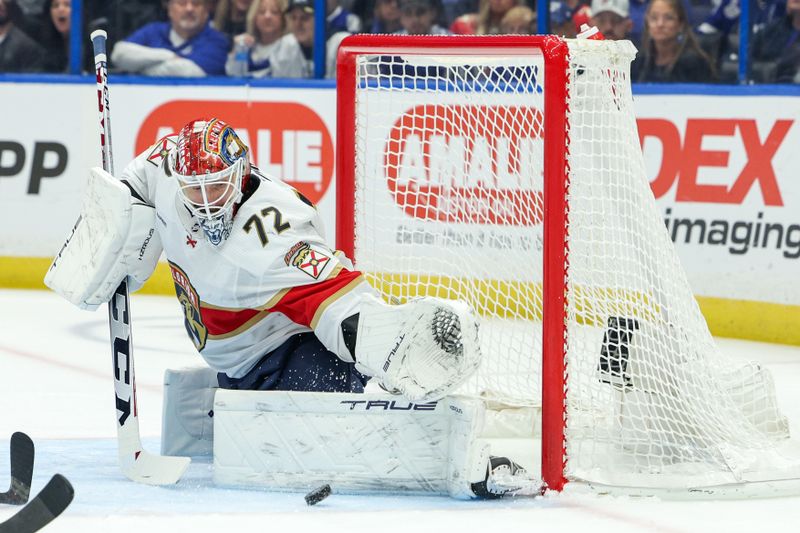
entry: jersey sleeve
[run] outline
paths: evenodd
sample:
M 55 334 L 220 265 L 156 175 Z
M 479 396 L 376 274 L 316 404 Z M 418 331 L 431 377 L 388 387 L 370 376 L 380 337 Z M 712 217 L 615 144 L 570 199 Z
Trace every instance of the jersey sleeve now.
M 133 196 L 139 201 L 151 206 L 155 205 L 155 188 L 158 175 L 163 174 L 163 166 L 169 153 L 175 146 L 176 135 L 172 134 L 162 138 L 138 156 L 125 167 L 120 178 L 131 190 Z
M 359 271 L 347 269 L 340 265 L 327 279 L 310 285 L 297 286 L 285 292 L 271 309 L 285 315 L 294 322 L 312 329 L 326 348 L 345 361 L 353 362 L 352 355 L 345 344 L 341 327 L 342 321 L 358 312 L 361 296 L 374 291 Z
M 293 189 L 275 180 L 264 180 L 255 196 L 247 201 L 237 216 L 237 226 L 225 253 L 229 261 L 248 272 L 254 284 L 253 301 L 260 301 L 259 308 L 271 312 L 280 312 L 296 324 L 312 329 L 323 344 L 345 361 L 351 361 L 352 357 L 343 340 L 340 326 L 342 321 L 358 311 L 361 295 L 373 290 L 344 254 L 331 248 L 326 242 L 316 209 Z M 241 302 L 240 307 L 248 307 L 248 302 Z

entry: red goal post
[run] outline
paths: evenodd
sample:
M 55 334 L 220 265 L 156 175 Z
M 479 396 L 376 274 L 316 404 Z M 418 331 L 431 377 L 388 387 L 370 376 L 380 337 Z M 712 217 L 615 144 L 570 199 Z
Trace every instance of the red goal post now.
M 480 314 L 484 362 L 473 380 L 458 393 L 480 397 L 506 411 L 529 409 L 541 414 L 531 438 L 541 440 L 541 473 L 549 489 L 560 490 L 572 480 L 604 487 L 639 487 L 647 492 L 695 490 L 792 480 L 800 475 L 800 460 L 784 448 L 789 428 L 778 410 L 770 375 L 754 363 L 733 363 L 717 351 L 660 217 L 646 177 L 635 124 L 629 72 L 635 49 L 627 42 L 566 40 L 552 36 L 434 36 L 354 35 L 344 40 L 339 49 L 337 80 L 337 243 L 387 301 L 430 295 L 465 300 Z
M 389 35 L 355 35 L 346 39 L 339 48 L 337 73 L 337 209 L 336 243 L 348 257 L 354 257 L 354 206 L 353 202 L 356 118 L 356 58 L 363 52 L 379 50 L 381 54 L 447 52 L 466 56 L 479 55 L 528 55 L 541 52 L 549 58 L 545 63 L 545 77 L 548 81 L 548 97 L 545 101 L 545 130 L 555 134 L 545 136 L 545 210 L 554 217 L 552 226 L 556 231 L 545 234 L 545 275 L 550 282 L 544 284 L 544 319 L 550 327 L 543 328 L 549 333 L 543 338 L 545 356 L 543 372 L 555 378 L 544 382 L 549 391 L 543 393 L 543 434 L 547 436 L 548 444 L 543 446 L 542 467 L 544 477 L 552 489 L 559 490 L 563 484 L 563 462 L 564 364 L 563 349 L 564 327 L 564 267 L 564 234 L 566 210 L 564 190 L 566 183 L 566 102 L 567 48 L 563 40 L 550 36 L 502 36 L 490 39 L 477 36 L 460 36 L 456 49 L 451 37 L 427 36 L 416 39 L 410 48 L 408 37 Z

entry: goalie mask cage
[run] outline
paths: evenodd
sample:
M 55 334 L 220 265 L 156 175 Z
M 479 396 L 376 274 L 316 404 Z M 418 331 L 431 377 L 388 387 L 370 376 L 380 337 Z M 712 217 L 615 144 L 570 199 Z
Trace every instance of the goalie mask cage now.
M 798 476 L 798 463 L 788 438 L 788 425 L 777 408 L 770 374 L 753 363 L 735 363 L 719 353 L 698 307 L 658 211 L 647 180 L 635 122 L 629 72 L 635 49 L 628 41 L 565 40 L 551 36 L 444 37 L 354 35 L 339 48 L 337 148 L 337 243 L 388 302 L 426 295 L 465 300 L 480 314 L 483 360 L 479 371 L 457 392 L 485 398 L 495 407 L 532 408 L 541 416 L 542 477 L 551 489 L 561 490 L 567 481 L 582 481 L 591 486 L 639 488 L 651 492 L 753 487 L 773 487 Z

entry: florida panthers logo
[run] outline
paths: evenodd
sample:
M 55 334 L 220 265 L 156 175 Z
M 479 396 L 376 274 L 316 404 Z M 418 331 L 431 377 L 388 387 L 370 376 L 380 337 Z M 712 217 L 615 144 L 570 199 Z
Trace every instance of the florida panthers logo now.
M 203 323 L 200 311 L 199 298 L 188 277 L 182 269 L 170 261 L 169 265 L 171 269 L 177 298 L 183 308 L 185 326 L 187 333 L 198 351 L 202 351 L 205 346 L 207 340 L 208 332 L 206 327 Z
M 284 258 L 285 263 L 295 267 L 315 279 L 318 279 L 320 275 L 330 261 L 330 257 L 321 251 L 314 248 L 309 244 L 304 242 L 297 242 L 289 251 Z
M 169 154 L 176 144 L 175 137 L 173 133 L 158 140 L 152 147 L 147 157 L 147 161 L 155 166 L 160 166 L 162 162 Z

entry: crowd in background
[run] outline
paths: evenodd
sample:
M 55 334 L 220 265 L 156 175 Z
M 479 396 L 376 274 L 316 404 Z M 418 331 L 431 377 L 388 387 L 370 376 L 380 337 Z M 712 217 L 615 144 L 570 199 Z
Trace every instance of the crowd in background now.
M 155 76 L 201 77 L 210 76 L 305 78 L 313 77 L 314 0 L 83 0 L 85 33 L 101 27 L 109 32 L 110 67 L 113 72 Z M 598 28 L 608 39 L 630 39 L 639 49 L 631 74 L 633 82 L 737 82 L 740 0 L 551 0 L 548 15 L 552 34 L 574 37 L 585 23 Z M 334 77 L 336 51 L 343 38 L 352 33 L 417 34 L 531 34 L 537 32 L 536 0 L 326 0 L 326 77 Z M 0 0 L 0 72 L 66 72 L 69 67 L 71 0 Z M 800 0 L 755 0 L 751 9 L 752 35 L 750 43 L 751 77 L 756 82 L 800 83 Z M 90 47 L 85 45 L 82 60 L 85 71 L 93 71 Z

